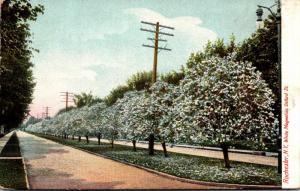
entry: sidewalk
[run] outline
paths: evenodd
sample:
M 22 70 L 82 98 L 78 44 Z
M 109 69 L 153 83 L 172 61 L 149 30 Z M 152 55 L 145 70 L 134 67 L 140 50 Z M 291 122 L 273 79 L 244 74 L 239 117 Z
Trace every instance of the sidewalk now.
M 130 166 L 94 155 L 66 146 L 23 132 L 19 131 L 17 133 L 20 143 L 22 155 L 25 159 L 25 163 L 27 168 L 30 188 L 33 189 L 112 189 L 161 189 L 165 188 L 174 189 L 200 189 L 217 188 L 178 181 L 164 177 Z
M 230 160 L 251 163 L 267 165 L 272 166 L 277 166 L 279 160 L 275 157 L 256 155 L 240 153 L 237 153 L 229 152 L 229 156 Z M 188 154 L 198 156 L 203 156 L 207 157 L 223 159 L 223 155 L 222 151 L 212 150 L 194 148 L 174 147 L 167 146 L 167 150 L 171 152 L 186 154 Z M 122 141 L 115 141 L 115 144 L 125 145 L 130 146 L 132 146 L 132 142 Z M 146 143 L 142 143 L 138 142 L 140 143 L 136 143 L 136 147 L 144 148 L 148 148 L 148 144 Z M 161 145 L 157 144 L 155 144 L 155 150 L 163 150 Z M 101 139 L 101 143 L 102 142 L 108 143 L 110 141 L 105 139 Z M 97 141 L 97 138 L 90 138 L 90 140 Z

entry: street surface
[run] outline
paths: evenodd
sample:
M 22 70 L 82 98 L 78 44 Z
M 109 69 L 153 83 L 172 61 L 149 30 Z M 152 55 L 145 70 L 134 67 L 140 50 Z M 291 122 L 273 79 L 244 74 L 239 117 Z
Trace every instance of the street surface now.
M 29 184 L 31 189 L 131 189 L 161 189 L 165 188 L 176 189 L 200 189 L 217 188 L 203 185 L 182 182 L 162 176 L 131 166 L 100 157 L 92 154 L 59 144 L 49 140 L 41 138 L 18 130 L 17 134 L 19 138 L 22 155 L 25 159 L 25 164 L 28 172 Z

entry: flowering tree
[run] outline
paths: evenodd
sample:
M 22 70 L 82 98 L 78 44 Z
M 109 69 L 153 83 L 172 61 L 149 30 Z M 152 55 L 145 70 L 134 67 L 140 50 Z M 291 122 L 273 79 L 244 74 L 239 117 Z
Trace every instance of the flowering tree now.
M 173 126 L 171 125 L 172 113 L 173 108 L 174 104 L 173 101 L 176 96 L 177 95 L 173 92 L 174 86 L 165 82 L 159 81 L 155 83 L 154 83 L 150 89 L 151 92 L 149 100 L 150 100 L 150 106 L 145 114 L 152 124 L 152 131 L 156 137 L 160 140 L 163 148 L 164 154 L 166 157 L 168 156 L 166 146 L 166 141 L 173 142 L 174 137 L 175 133 Z
M 77 118 L 80 122 L 78 127 L 80 128 L 78 129 L 80 134 L 85 136 L 86 138 L 87 143 L 89 143 L 89 136 L 93 131 L 93 127 L 91 121 L 89 119 L 91 118 L 89 117 L 90 111 L 89 113 L 90 109 L 88 106 L 83 106 L 85 107 L 79 108 L 77 114 Z
M 113 149 L 114 146 L 114 141 L 118 136 L 119 135 L 122 124 L 120 120 L 120 114 L 119 110 L 121 105 L 117 102 L 113 105 L 104 109 L 103 114 L 103 123 L 105 131 L 104 133 L 107 138 L 111 140 L 111 145 Z
M 132 140 L 133 146 L 133 151 L 136 151 L 136 141 L 144 136 L 141 130 L 143 126 L 141 126 L 144 120 L 141 114 L 144 110 L 144 109 L 140 107 L 144 100 L 144 96 L 145 92 L 143 91 L 132 91 L 127 93 L 126 93 L 123 98 L 118 101 L 121 105 L 120 110 L 120 118 L 121 122 L 123 125 L 123 131 L 122 131 L 126 136 L 127 139 Z
M 199 62 L 195 59 L 193 66 L 186 71 L 186 76 L 180 83 L 179 88 L 180 96 L 176 99 L 177 105 L 175 111 L 174 123 L 177 127 L 177 133 L 181 134 L 188 135 L 193 139 L 210 139 L 220 144 L 223 151 L 224 157 L 225 167 L 230 167 L 228 155 L 228 146 L 232 141 L 241 140 L 250 140 L 259 142 L 261 137 L 269 138 L 274 137 L 277 124 L 271 106 L 274 102 L 272 92 L 261 77 L 261 73 L 256 71 L 249 62 L 236 62 L 233 57 L 222 58 L 212 57 L 211 59 Z
M 104 128 L 104 114 L 103 116 L 105 108 L 107 107 L 105 103 L 102 102 L 100 103 L 95 104 L 90 107 L 88 112 L 87 119 L 91 125 L 92 127 L 93 134 L 97 137 L 98 141 L 98 145 L 100 145 L 100 141 L 103 133 L 105 129 Z

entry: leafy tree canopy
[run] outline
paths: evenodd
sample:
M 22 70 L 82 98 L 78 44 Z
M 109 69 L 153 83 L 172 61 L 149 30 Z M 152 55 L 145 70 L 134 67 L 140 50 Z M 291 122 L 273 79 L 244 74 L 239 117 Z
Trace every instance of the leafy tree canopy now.
M 142 71 L 144 72 L 137 72 L 137 73 L 132 75 L 127 81 L 127 85 L 130 90 L 134 90 L 141 91 L 139 90 L 149 89 L 151 85 L 152 74 L 151 70 L 150 72 Z
M 1 54 L 0 77 L 0 126 L 4 126 L 6 129 L 15 128 L 21 123 L 28 113 L 28 107 L 32 100 L 32 96 L 34 85 L 32 71 L 31 69 L 33 65 L 30 60 L 32 53 L 35 49 L 30 46 L 31 42 L 30 37 L 31 36 L 28 21 L 36 21 L 38 14 L 43 13 L 44 8 L 40 5 L 34 6 L 27 0 L 4 0 L 1 6 Z
M 79 108 L 85 106 L 90 106 L 96 103 L 102 102 L 102 99 L 97 97 L 98 96 L 93 96 L 91 92 L 87 93 L 82 92 L 81 94 L 75 94 L 74 97 L 74 102 L 77 108 Z

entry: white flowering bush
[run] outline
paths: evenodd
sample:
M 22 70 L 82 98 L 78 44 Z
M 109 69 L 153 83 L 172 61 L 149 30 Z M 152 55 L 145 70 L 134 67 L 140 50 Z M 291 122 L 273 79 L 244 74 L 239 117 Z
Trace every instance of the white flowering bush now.
M 186 77 L 180 82 L 179 89 L 180 95 L 176 100 L 174 123 L 178 129 L 176 130 L 183 136 L 189 135 L 191 139 L 209 139 L 218 143 L 222 146 L 224 153 L 224 158 L 228 157 L 227 148 L 230 142 L 238 140 L 250 140 L 258 142 L 265 138 L 270 140 L 274 140 L 277 125 L 271 105 L 274 103 L 272 92 L 265 82 L 261 77 L 261 73 L 257 71 L 249 62 L 235 62 L 233 57 L 222 58 L 214 57 L 208 60 L 197 63 L 186 71 Z M 229 167 L 229 160 L 227 165 L 225 166 Z
M 143 139 L 146 137 L 143 133 L 143 127 L 145 127 L 143 123 L 144 119 L 141 114 L 141 113 L 145 111 L 144 107 L 140 107 L 144 101 L 145 97 L 145 92 L 143 91 L 133 91 L 125 94 L 123 98 L 117 102 L 120 106 L 120 121 L 123 125 L 122 132 L 121 132 L 125 138 L 131 140 L 133 144 L 133 150 L 136 151 L 136 143 L 139 139 Z

